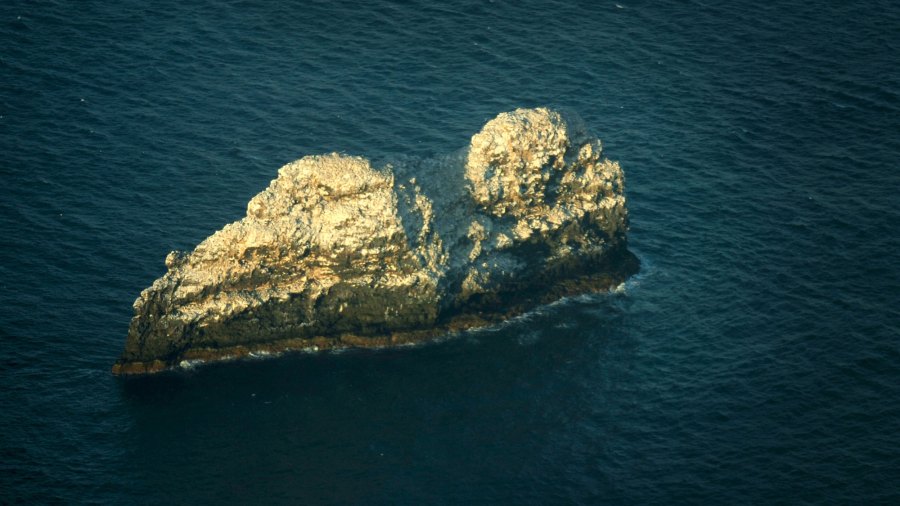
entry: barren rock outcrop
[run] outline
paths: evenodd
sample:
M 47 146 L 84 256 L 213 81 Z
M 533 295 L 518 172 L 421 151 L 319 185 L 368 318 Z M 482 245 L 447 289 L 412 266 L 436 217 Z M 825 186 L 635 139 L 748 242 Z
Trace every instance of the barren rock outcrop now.
M 280 168 L 277 179 L 248 203 L 247 216 L 213 234 L 189 253 L 172 251 L 166 259 L 167 272 L 137 297 L 124 352 L 112 371 L 118 374 L 155 372 L 187 363 L 280 353 L 288 350 L 386 346 L 418 342 L 458 329 L 487 325 L 558 297 L 616 286 L 638 269 L 637 259 L 626 249 L 627 214 L 620 165 L 603 157 L 600 141 L 588 134 L 580 121 L 543 108 L 505 112 L 486 124 L 463 153 L 434 160 L 407 160 L 375 169 L 366 158 L 337 154 L 308 156 Z

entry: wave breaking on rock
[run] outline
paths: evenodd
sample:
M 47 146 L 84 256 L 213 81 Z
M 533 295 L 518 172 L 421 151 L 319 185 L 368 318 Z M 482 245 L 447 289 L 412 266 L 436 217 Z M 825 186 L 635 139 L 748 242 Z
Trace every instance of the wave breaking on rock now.
M 282 167 L 268 188 L 249 200 L 246 216 L 210 236 L 189 253 L 173 251 L 166 258 L 167 272 L 137 297 L 124 352 L 112 369 L 115 374 L 145 374 L 205 361 L 272 355 L 294 350 L 395 346 L 425 341 L 455 330 L 489 325 L 564 296 L 613 288 L 638 270 L 638 261 L 626 248 L 627 215 L 623 173 L 618 163 L 603 157 L 600 140 L 589 135 L 579 119 L 542 107 L 499 114 L 472 137 L 468 150 L 436 160 L 409 160 L 374 168 L 366 158 L 335 153 L 305 157 Z

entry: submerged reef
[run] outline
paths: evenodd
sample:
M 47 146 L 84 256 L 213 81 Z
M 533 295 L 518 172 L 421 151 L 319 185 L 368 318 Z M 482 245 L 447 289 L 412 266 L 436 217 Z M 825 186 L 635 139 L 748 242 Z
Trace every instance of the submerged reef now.
M 378 168 L 365 158 L 334 153 L 306 157 L 283 166 L 268 188 L 249 200 L 246 217 L 214 233 L 189 253 L 173 251 L 166 258 L 167 272 L 137 297 L 123 354 L 113 367 L 114 374 L 143 374 L 203 361 L 278 354 L 286 351 L 393 346 L 425 341 L 456 330 L 489 325 L 560 297 L 615 287 L 638 270 L 638 260 L 626 248 L 627 215 L 623 173 L 618 163 L 603 157 L 600 140 L 588 134 L 580 119 L 544 108 L 504 112 L 486 124 L 464 151 L 435 160 L 406 159 Z

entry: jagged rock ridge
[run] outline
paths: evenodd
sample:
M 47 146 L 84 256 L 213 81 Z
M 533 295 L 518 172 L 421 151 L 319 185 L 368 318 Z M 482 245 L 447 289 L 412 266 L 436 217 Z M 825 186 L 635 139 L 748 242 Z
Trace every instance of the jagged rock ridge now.
M 283 166 L 268 188 L 249 201 L 246 217 L 213 234 L 189 253 L 172 251 L 166 258 L 167 272 L 137 297 L 124 353 L 112 370 L 118 374 L 155 372 L 192 360 L 213 360 L 294 350 L 357 346 L 388 346 L 422 341 L 454 329 L 485 325 L 562 296 L 615 286 L 638 269 L 637 259 L 626 248 L 627 215 L 621 166 L 603 157 L 600 141 L 588 134 L 580 121 L 543 107 L 500 114 L 474 136 L 467 151 L 438 160 L 417 160 L 375 169 L 366 158 L 337 154 L 309 156 Z

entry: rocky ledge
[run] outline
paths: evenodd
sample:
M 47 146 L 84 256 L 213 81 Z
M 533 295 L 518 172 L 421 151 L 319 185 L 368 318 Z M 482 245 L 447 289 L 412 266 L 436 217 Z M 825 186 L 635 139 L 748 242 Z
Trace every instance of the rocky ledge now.
M 627 213 L 622 168 L 602 155 L 600 140 L 589 135 L 579 119 L 540 107 L 500 114 L 473 137 L 467 150 L 436 160 L 404 160 L 377 169 L 365 158 L 337 153 L 305 157 L 282 167 L 268 188 L 249 200 L 246 217 L 214 233 L 189 253 L 173 251 L 166 257 L 167 272 L 137 297 L 123 354 L 113 367 L 114 374 L 150 373 L 204 361 L 279 354 L 285 351 L 394 346 L 419 342 L 462 329 L 488 325 L 560 297 L 615 287 L 638 270 L 638 261 L 626 248 Z

